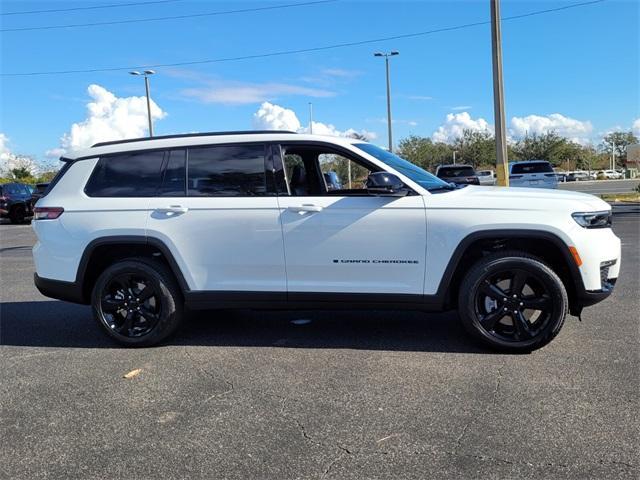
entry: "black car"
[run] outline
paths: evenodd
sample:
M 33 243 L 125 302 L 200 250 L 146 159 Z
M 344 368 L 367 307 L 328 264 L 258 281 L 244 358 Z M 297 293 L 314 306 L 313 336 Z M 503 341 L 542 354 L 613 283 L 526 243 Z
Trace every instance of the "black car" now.
M 11 222 L 15 224 L 22 223 L 33 216 L 31 197 L 31 192 L 27 185 L 19 183 L 7 183 L 0 185 L 0 218 L 9 218 Z
M 469 165 L 439 165 L 436 170 L 436 176 L 448 182 L 456 184 L 465 184 L 478 185 L 480 184 L 479 179 L 473 167 Z
M 32 208 L 34 207 L 37 200 L 43 196 L 45 192 L 49 185 L 49 183 L 39 183 L 37 184 L 36 184 L 31 194 L 31 204 Z

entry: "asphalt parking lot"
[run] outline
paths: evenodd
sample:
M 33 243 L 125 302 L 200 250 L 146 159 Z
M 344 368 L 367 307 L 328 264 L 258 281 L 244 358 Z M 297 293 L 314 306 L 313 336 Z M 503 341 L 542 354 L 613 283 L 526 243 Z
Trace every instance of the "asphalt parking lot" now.
M 499 355 L 475 345 L 463 333 L 453 313 L 434 315 L 383 312 L 205 313 L 194 316 L 170 344 L 157 348 L 130 350 L 115 347 L 93 324 L 88 307 L 53 301 L 40 295 L 32 284 L 31 247 L 35 238 L 29 226 L 0 224 L 0 477 L 15 479 L 64 478 L 171 479 L 176 478 L 282 479 L 459 478 L 638 478 L 639 418 L 640 206 L 618 208 L 613 227 L 623 242 L 623 269 L 613 297 L 583 312 L 582 323 L 571 316 L 559 336 L 550 345 L 529 355 Z M 136 368 L 142 371 L 131 379 L 122 376 Z

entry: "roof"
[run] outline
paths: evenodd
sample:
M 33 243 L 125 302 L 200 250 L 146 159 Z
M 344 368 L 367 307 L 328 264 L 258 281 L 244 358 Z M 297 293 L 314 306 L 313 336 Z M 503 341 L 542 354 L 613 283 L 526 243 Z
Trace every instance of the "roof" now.
M 246 142 L 259 142 L 322 141 L 342 145 L 362 142 L 361 140 L 342 137 L 301 134 L 289 131 L 259 130 L 251 131 L 214 132 L 171 135 L 104 142 L 98 143 L 89 148 L 68 153 L 64 155 L 63 160 L 72 160 L 97 157 L 121 152 L 125 152 L 210 145 Z

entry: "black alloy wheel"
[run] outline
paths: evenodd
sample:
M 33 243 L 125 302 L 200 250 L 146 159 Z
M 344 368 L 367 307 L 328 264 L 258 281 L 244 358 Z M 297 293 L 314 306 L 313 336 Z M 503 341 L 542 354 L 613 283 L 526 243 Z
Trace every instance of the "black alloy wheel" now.
M 567 314 L 568 302 L 566 290 L 560 278 L 551 268 L 540 260 L 522 252 L 510 251 L 491 254 L 477 261 L 463 281 L 459 294 L 459 307 L 461 320 L 467 330 L 486 344 L 498 349 L 527 352 L 543 346 L 552 340 L 561 329 Z
M 106 284 L 101 293 L 100 312 L 106 325 L 117 333 L 126 337 L 140 337 L 149 333 L 157 324 L 160 318 L 162 308 L 159 296 L 151 281 L 140 274 L 125 273 L 114 277 Z
M 476 292 L 476 314 L 482 327 L 488 334 L 505 341 L 523 341 L 535 337 L 547 324 L 553 316 L 553 305 L 548 291 L 543 282 L 532 273 L 521 269 L 503 271 L 487 276 L 482 282 Z
M 150 258 L 126 259 L 118 261 L 103 271 L 98 278 L 92 292 L 92 307 L 95 320 L 109 336 L 126 346 L 150 346 L 158 344 L 176 331 L 182 322 L 183 312 L 183 303 L 182 293 L 172 273 L 164 263 Z

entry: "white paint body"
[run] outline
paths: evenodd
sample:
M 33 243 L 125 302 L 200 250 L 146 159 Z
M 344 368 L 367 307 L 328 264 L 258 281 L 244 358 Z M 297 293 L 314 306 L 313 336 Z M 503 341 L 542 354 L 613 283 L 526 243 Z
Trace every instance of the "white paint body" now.
M 64 207 L 64 212 L 58 219 L 33 221 L 33 227 L 38 239 L 33 251 L 37 273 L 42 278 L 74 282 L 83 251 L 92 240 L 105 236 L 134 235 L 158 239 L 168 246 L 191 291 L 264 291 L 435 294 L 451 257 L 462 239 L 475 232 L 490 230 L 537 230 L 554 234 L 568 246 L 576 247 L 584 263 L 579 269 L 586 290 L 601 290 L 600 262 L 617 260 L 609 272 L 609 278 L 617 278 L 620 266 L 620 241 L 610 229 L 584 229 L 573 220 L 571 213 L 609 210 L 610 206 L 596 197 L 582 193 L 553 190 L 472 186 L 449 192 L 432 194 L 382 162 L 353 146 L 358 141 L 342 138 L 274 133 L 267 135 L 237 135 L 165 139 L 93 148 L 69 158 L 92 157 L 74 163 L 51 192 L 38 202 L 38 207 Z M 179 147 L 253 141 L 287 142 L 292 140 L 322 142 L 339 146 L 396 175 L 419 195 L 402 197 L 366 196 L 354 197 L 342 196 L 292 197 L 287 196 L 231 197 L 92 198 L 83 193 L 83 189 L 100 155 L 134 149 Z

